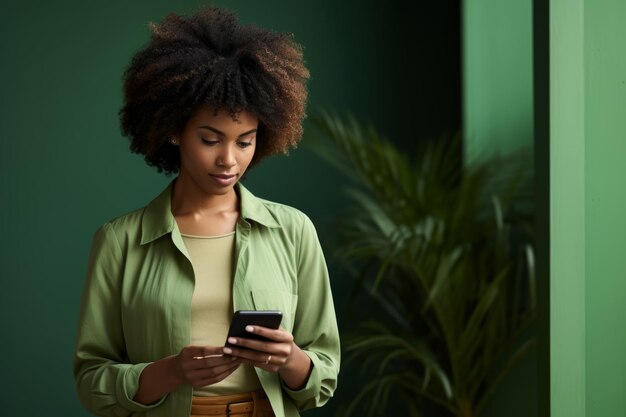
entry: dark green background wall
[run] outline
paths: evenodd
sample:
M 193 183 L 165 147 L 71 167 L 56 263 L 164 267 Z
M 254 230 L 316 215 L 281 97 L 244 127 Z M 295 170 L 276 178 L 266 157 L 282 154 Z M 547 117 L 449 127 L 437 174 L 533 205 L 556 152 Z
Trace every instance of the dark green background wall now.
M 130 57 L 149 37 L 147 22 L 160 20 L 168 11 L 190 12 L 202 2 L 184 1 L 87 2 L 75 0 L 45 2 L 40 0 L 1 6 L 0 27 L 2 93 L 0 97 L 0 179 L 3 193 L 0 215 L 3 237 L 0 250 L 2 344 L 1 353 L 3 416 L 42 415 L 86 416 L 74 393 L 71 362 L 79 304 L 91 235 L 101 223 L 145 204 L 170 181 L 145 165 L 140 157 L 129 153 L 127 142 L 119 133 L 117 113 L 121 105 L 121 74 Z M 242 21 L 293 33 L 304 46 L 312 74 L 309 114 L 313 115 L 322 107 L 343 112 L 349 109 L 361 119 L 371 122 L 407 149 L 423 138 L 458 129 L 460 117 L 460 86 L 458 2 L 409 2 L 343 1 L 292 2 L 285 0 L 272 2 L 218 1 L 238 11 Z M 257 195 L 291 204 L 312 215 L 333 268 L 333 284 L 342 331 L 347 327 L 345 298 L 350 284 L 332 263 L 333 219 L 346 203 L 341 196 L 341 178 L 302 146 L 287 158 L 272 158 L 249 173 L 248 185 Z M 326 409 L 308 415 L 327 415 L 349 396 L 350 372 L 343 375 L 336 397 Z M 315 132 L 307 123 L 307 137 Z

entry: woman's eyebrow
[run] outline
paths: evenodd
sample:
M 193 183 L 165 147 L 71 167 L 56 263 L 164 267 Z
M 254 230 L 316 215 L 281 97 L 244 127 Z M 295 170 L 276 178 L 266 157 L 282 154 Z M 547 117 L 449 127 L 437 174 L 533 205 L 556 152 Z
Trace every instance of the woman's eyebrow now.
M 225 133 L 211 126 L 205 125 L 197 127 L 209 130 L 223 137 L 226 137 Z M 238 138 L 241 138 L 257 131 L 257 129 L 256 128 L 245 132 L 239 135 Z

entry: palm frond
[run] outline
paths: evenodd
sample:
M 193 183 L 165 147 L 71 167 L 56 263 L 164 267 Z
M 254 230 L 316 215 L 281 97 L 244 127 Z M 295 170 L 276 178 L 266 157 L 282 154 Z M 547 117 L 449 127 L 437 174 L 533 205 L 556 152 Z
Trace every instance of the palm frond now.
M 432 401 L 459 416 L 477 416 L 499 382 L 532 345 L 532 336 L 522 336 L 535 314 L 535 269 L 532 242 L 532 175 L 528 169 L 529 152 L 468 163 L 463 162 L 463 139 L 460 135 L 448 136 L 422 145 L 412 159 L 370 127 L 364 128 L 350 115 L 345 121 L 337 116 L 325 113 L 314 121 L 323 134 L 308 142 L 312 149 L 343 173 L 352 183 L 345 193 L 353 203 L 353 210 L 343 221 L 343 241 L 338 250 L 341 261 L 354 276 L 357 290 L 370 295 L 388 316 L 367 320 L 344 343 L 348 364 L 357 365 L 374 379 L 363 386 L 347 411 L 354 412 L 357 403 L 370 401 L 370 411 L 382 414 L 392 391 L 410 400 L 409 414 L 419 416 L 422 401 Z M 522 347 L 511 351 L 515 343 Z

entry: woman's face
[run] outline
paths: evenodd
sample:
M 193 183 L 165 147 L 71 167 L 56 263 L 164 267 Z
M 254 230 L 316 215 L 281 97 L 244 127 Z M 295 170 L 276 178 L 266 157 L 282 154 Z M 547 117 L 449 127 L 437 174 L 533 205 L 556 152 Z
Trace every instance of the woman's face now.
M 181 163 L 179 179 L 192 182 L 201 190 L 208 194 L 217 195 L 223 195 L 231 192 L 236 182 L 242 177 L 253 158 L 256 146 L 256 136 L 258 125 L 258 118 L 249 112 L 243 111 L 239 114 L 239 118 L 236 122 L 225 111 L 219 111 L 215 116 L 213 109 L 203 105 L 189 120 L 180 135 L 179 142 Z

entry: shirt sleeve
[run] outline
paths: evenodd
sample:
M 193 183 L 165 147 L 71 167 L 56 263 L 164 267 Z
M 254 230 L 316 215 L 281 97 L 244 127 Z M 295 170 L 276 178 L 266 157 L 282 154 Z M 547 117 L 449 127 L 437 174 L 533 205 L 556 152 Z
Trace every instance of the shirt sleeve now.
M 328 272 L 323 253 L 314 226 L 308 217 L 304 216 L 300 244 L 298 251 L 298 301 L 293 333 L 296 344 L 310 357 L 313 365 L 312 370 L 306 385 L 302 389 L 294 391 L 290 389 L 283 383 L 283 389 L 292 398 L 299 409 L 304 410 L 324 405 L 332 396 L 336 388 L 340 362 L 340 343 Z
M 82 299 L 73 369 L 75 380 L 80 401 L 92 413 L 102 416 L 123 417 L 138 412 L 144 412 L 160 405 L 165 397 L 156 403 L 148 406 L 132 401 L 139 387 L 139 378 L 142 371 L 149 363 L 130 364 L 127 358 L 121 315 L 121 288 L 123 265 L 122 251 L 110 224 L 105 224 L 95 233 L 90 254 L 86 280 Z

